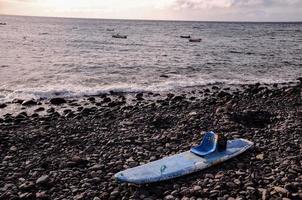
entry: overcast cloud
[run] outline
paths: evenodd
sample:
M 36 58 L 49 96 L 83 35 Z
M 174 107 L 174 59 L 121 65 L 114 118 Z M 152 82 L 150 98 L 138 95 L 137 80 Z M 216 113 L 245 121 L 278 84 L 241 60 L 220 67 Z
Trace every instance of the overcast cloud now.
M 228 21 L 302 21 L 302 0 L 0 0 L 0 13 L 6 14 L 52 16 L 75 17 L 88 17 L 111 18 L 126 18 L 149 19 L 203 20 Z

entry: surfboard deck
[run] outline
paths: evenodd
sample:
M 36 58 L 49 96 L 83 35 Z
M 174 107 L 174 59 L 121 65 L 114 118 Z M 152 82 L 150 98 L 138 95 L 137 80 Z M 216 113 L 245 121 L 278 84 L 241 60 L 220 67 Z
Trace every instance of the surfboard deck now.
M 228 141 L 226 151 L 221 152 L 217 152 L 217 151 L 205 156 L 199 156 L 189 151 L 188 151 L 168 157 L 139 166 L 125 170 L 115 174 L 115 178 L 119 181 L 137 184 L 142 184 L 156 182 L 170 179 L 189 174 L 198 171 L 202 170 L 216 164 L 221 163 L 238 155 L 244 152 L 252 146 L 254 143 L 244 139 L 236 139 Z

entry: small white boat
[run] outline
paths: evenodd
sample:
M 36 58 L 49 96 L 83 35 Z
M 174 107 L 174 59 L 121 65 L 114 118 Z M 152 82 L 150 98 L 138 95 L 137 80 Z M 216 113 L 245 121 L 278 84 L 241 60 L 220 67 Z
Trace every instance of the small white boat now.
M 112 34 L 112 38 L 126 39 L 127 39 L 127 35 L 114 34 L 113 36 Z
M 191 38 L 190 40 L 189 38 L 189 42 L 201 42 L 203 40 L 200 38 L 194 38 L 196 39 Z

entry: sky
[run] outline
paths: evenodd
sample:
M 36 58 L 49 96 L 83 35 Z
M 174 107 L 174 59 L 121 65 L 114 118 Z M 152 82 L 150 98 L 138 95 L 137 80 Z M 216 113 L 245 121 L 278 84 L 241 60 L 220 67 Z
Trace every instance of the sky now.
M 15 15 L 43 16 L 66 17 L 93 18 L 128 19 L 143 19 L 166 20 L 187 20 L 210 21 L 302 21 L 302 0 L 0 0 L 0 14 Z

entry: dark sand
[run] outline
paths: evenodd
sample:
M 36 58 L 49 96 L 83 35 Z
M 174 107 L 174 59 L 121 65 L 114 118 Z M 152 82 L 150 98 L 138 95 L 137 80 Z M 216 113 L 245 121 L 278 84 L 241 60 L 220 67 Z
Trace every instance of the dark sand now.
M 204 89 L 189 92 L 185 95 L 134 94 L 132 99 L 122 94 L 113 94 L 87 98 L 81 100 L 51 101 L 60 105 L 47 104 L 47 112 L 41 108 L 32 115 L 27 111 L 34 102 L 25 104 L 23 112 L 16 116 L 6 115 L 0 118 L 0 199 L 158 199 L 285 199 L 302 199 L 302 118 L 301 83 L 277 85 L 244 85 L 243 90 L 231 93 L 228 89 L 222 90 L 216 87 L 208 91 Z M 135 166 L 173 154 L 188 150 L 199 142 L 204 132 L 209 130 L 226 133 L 229 139 L 241 137 L 252 141 L 256 144 L 251 150 L 229 161 L 194 174 L 164 182 L 140 186 L 118 183 L 113 179 L 113 175 L 123 169 Z M 38 115 L 42 112 L 46 112 L 45 116 Z M 15 100 L 14 104 L 23 103 Z M 62 110 L 60 115 L 56 110 Z

